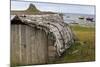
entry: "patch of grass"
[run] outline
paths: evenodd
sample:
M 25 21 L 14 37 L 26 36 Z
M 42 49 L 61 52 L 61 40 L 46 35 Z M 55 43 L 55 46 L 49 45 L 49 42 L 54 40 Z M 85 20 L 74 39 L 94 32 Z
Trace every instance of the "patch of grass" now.
M 93 28 L 89 27 L 82 27 L 78 25 L 74 25 L 76 26 L 71 26 L 72 29 L 79 40 L 80 41 L 77 41 L 73 44 L 72 45 L 69 49 L 67 49 L 63 57 L 62 57 L 54 63 L 64 63 L 75 62 L 79 62 L 94 61 L 95 59 L 95 28 L 91 27 Z
M 84 31 L 82 32 L 91 31 L 95 31 L 95 28 L 93 27 L 83 27 L 77 24 L 78 25 L 73 25 L 70 27 L 74 30 L 73 31 L 77 32 L 78 31 Z

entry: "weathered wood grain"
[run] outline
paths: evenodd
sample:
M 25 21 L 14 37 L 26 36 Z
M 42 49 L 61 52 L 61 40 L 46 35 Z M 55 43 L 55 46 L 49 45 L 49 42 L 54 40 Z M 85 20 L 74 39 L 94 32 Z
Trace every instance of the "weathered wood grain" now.
M 40 64 L 47 63 L 48 59 L 48 48 L 47 48 L 48 46 L 47 37 L 46 33 L 42 30 L 37 29 L 33 27 L 31 27 L 27 25 L 21 24 L 19 24 L 15 25 L 17 24 L 12 24 L 11 27 L 11 63 L 15 64 L 16 65 L 21 65 L 36 64 Z
M 11 28 L 11 59 L 12 57 L 11 61 L 13 61 L 13 64 L 19 64 L 20 62 L 19 63 L 20 59 L 19 46 L 19 29 L 18 25 L 12 25 Z

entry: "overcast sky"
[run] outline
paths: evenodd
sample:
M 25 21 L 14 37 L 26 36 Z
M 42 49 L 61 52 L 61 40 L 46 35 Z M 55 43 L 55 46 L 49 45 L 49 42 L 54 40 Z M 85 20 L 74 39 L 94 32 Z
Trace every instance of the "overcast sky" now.
M 19 1 L 36 1 L 45 2 L 49 2 L 60 3 L 64 3 L 77 4 L 82 4 L 91 5 L 95 5 L 95 1 L 97 0 L 16 0 Z
M 61 4 L 47 3 L 33 2 L 29 2 L 15 1 L 11 1 L 11 10 L 24 10 L 28 8 L 30 3 L 33 3 L 39 10 L 44 11 L 51 11 L 55 12 L 68 13 L 74 13 L 87 14 L 95 14 L 95 6 L 92 6 L 95 4 L 90 3 L 92 4 L 82 5 L 70 5 L 74 3 L 68 4 Z

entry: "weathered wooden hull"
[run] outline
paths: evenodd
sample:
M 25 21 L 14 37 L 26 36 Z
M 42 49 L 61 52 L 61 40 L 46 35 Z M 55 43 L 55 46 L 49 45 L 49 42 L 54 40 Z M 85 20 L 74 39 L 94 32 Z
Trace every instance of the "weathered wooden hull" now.
M 50 62 L 48 61 L 56 61 L 54 60 L 58 57 L 56 56 L 61 56 L 66 50 L 67 49 L 68 49 L 73 41 L 73 34 L 69 26 L 64 23 L 62 18 L 61 18 L 59 14 L 49 14 L 47 15 L 33 15 L 19 16 L 15 16 L 11 21 L 11 64 L 14 65 L 23 65 L 40 64 L 45 64 Z

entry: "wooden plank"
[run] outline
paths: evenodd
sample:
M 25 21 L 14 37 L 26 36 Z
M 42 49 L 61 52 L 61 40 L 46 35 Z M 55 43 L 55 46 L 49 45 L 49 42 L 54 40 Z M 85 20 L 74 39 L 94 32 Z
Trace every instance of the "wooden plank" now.
M 38 39 L 37 43 L 38 47 L 37 45 L 38 51 L 37 49 L 39 62 L 41 65 L 43 63 L 47 63 L 47 55 L 48 57 L 47 52 L 47 37 L 45 32 L 41 30 L 37 30 L 37 41 Z
M 19 41 L 18 28 L 19 30 L 18 25 L 11 25 L 11 63 L 15 65 L 18 65 L 20 60 L 19 57 L 20 57 L 19 52 Z
M 32 50 L 31 48 L 32 54 L 32 64 L 38 64 L 38 59 L 37 52 L 38 48 L 36 47 L 38 47 L 37 42 L 38 41 L 36 35 L 37 37 L 37 34 L 35 28 L 31 28 L 31 42 Z
M 23 62 L 22 63 L 23 65 L 27 64 L 27 60 L 26 55 L 27 57 L 26 46 L 27 48 L 26 43 L 26 38 L 25 31 L 26 33 L 25 28 L 26 30 L 25 26 L 26 27 L 25 25 L 21 25 L 21 47 L 22 59 Z
M 31 28 L 30 27 L 26 25 L 26 34 L 25 32 L 26 38 L 26 47 L 27 45 L 26 50 L 26 54 L 27 52 L 26 56 L 27 60 L 27 64 L 32 64 L 32 57 L 31 52 L 32 54 L 31 48 L 32 50 L 31 43 Z
M 15 38 L 16 42 L 16 47 L 15 45 L 16 49 L 16 60 L 17 64 L 21 64 L 19 63 L 20 59 L 19 56 L 20 58 L 19 51 L 19 47 L 20 49 L 19 42 L 19 25 L 16 25 L 16 31 L 15 29 L 16 33 L 16 40 Z
M 22 64 L 23 60 L 22 59 L 22 52 L 21 47 L 22 49 L 21 42 L 21 24 L 19 24 L 19 55 L 20 55 L 19 59 L 20 59 L 19 63 Z
M 15 59 L 16 61 L 15 57 L 15 53 L 14 50 L 15 52 L 14 48 L 15 49 L 14 45 L 15 47 L 15 42 L 14 38 L 15 28 L 12 24 L 11 27 L 11 65 L 15 65 L 16 63 Z

